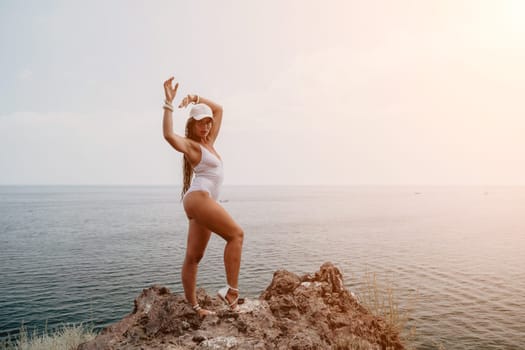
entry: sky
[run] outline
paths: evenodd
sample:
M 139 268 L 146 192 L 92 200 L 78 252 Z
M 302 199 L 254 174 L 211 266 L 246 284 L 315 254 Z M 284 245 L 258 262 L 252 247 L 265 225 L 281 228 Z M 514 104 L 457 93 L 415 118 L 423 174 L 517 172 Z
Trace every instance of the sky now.
M 525 90 L 525 2 L 519 0 L 333 1 L 22 1 L 0 0 L 0 185 L 182 185 L 182 156 L 164 140 L 162 132 L 163 81 L 173 75 L 180 85 L 175 105 L 188 93 L 196 93 L 224 106 L 223 124 L 215 148 L 224 161 L 226 185 L 525 185 L 525 106 L 522 95 Z M 175 133 L 183 136 L 188 110 L 177 109 L 173 116 Z

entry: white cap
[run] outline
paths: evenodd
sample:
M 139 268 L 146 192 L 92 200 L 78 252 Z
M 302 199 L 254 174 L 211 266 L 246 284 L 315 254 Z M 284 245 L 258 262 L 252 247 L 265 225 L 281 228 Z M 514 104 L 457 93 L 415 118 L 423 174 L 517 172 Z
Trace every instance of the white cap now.
M 194 118 L 196 120 L 200 120 L 204 118 L 209 117 L 213 119 L 213 114 L 211 108 L 207 105 L 203 103 L 198 103 L 200 104 L 196 104 L 191 108 L 190 113 L 190 117 Z

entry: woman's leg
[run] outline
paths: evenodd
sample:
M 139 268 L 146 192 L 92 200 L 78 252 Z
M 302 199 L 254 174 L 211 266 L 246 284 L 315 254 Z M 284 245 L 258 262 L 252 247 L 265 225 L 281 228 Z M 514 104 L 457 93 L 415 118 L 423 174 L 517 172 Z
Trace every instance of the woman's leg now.
M 197 223 L 194 219 L 189 219 L 189 226 L 187 242 L 186 253 L 182 269 L 182 282 L 185 294 L 187 300 L 192 306 L 197 304 L 196 289 L 196 278 L 198 269 L 198 265 L 204 254 L 207 245 L 211 235 L 211 231 L 205 227 Z
M 240 268 L 241 255 L 244 233 L 242 229 L 232 218 L 225 209 L 221 206 L 206 193 L 196 191 L 187 195 L 184 202 L 184 205 L 187 215 L 198 222 L 198 223 L 221 236 L 227 242 L 224 252 L 224 261 L 227 279 L 227 283 L 234 288 L 238 288 L 238 279 Z M 231 290 L 228 294 L 227 299 L 231 301 L 235 299 L 237 293 Z

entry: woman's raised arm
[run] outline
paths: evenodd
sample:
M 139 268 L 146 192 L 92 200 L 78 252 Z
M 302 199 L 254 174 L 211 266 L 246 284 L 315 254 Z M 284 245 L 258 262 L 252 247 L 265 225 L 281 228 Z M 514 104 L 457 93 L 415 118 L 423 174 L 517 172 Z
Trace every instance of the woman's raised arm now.
M 164 88 L 166 100 L 165 101 L 163 119 L 163 133 L 164 137 L 172 147 L 176 149 L 176 150 L 185 154 L 188 154 L 190 149 L 190 145 L 186 138 L 178 135 L 173 132 L 173 123 L 172 119 L 173 109 L 172 102 L 176 95 L 179 83 L 176 83 L 175 87 L 172 87 L 172 83 L 175 77 L 172 77 L 164 82 Z

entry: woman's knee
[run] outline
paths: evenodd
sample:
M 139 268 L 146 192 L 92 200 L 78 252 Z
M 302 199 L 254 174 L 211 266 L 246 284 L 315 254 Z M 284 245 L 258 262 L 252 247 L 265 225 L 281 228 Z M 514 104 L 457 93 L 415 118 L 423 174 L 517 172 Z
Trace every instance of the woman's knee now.
M 242 244 L 244 237 L 244 232 L 243 230 L 239 225 L 234 231 L 232 235 L 234 240 L 235 240 L 241 243 Z

